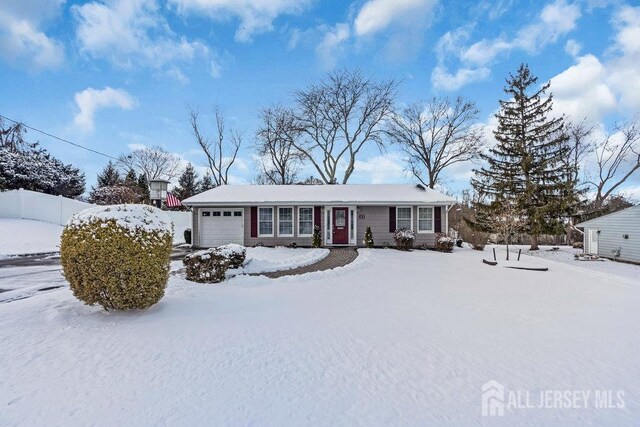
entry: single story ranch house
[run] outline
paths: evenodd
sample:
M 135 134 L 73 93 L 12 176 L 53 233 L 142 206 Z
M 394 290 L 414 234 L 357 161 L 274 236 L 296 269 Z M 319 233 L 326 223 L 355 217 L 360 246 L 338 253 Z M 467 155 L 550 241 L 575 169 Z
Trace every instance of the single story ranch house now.
M 362 246 L 366 227 L 370 225 L 376 245 L 394 244 L 393 236 L 396 229 L 409 229 L 415 232 L 415 245 L 434 246 L 436 233 L 444 233 L 448 228 L 448 209 L 456 200 L 436 191 L 419 185 L 223 185 L 183 200 L 184 205 L 192 208 L 192 244 L 196 247 L 212 247 L 234 242 L 247 246 L 259 244 L 270 246 L 295 244 L 299 246 L 311 246 L 314 226 L 320 227 L 323 246 Z

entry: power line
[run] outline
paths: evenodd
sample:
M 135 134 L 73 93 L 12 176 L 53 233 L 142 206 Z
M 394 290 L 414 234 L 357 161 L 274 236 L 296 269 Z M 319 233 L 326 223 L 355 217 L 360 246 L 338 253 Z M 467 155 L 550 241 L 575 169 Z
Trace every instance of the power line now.
M 65 139 L 25 124 L 25 123 L 17 121 L 7 117 L 0 114 L 0 118 L 7 120 L 16 124 L 18 124 L 26 128 L 40 133 L 60 141 L 71 145 L 94 153 L 117 161 L 120 159 L 104 153 L 84 146 Z

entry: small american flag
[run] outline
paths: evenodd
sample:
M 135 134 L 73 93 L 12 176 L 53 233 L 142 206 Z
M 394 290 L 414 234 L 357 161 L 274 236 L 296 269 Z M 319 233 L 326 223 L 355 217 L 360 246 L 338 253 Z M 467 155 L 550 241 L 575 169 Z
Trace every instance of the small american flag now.
M 171 193 L 167 193 L 166 204 L 167 207 L 172 208 L 182 207 L 181 201 L 177 198 Z

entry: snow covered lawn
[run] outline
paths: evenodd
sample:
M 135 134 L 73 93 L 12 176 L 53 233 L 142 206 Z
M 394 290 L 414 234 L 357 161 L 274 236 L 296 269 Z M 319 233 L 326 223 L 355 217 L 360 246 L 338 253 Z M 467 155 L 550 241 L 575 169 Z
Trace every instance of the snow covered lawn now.
M 632 264 L 613 261 L 608 259 L 602 258 L 596 261 L 579 261 L 575 260 L 574 255 L 583 253 L 583 249 L 577 249 L 567 246 L 558 246 L 559 250 L 550 250 L 555 246 L 540 246 L 540 250 L 536 251 L 529 251 L 529 245 L 515 245 L 510 248 L 510 252 L 517 253 L 518 249 L 522 249 L 522 254 L 530 255 L 536 258 L 542 258 L 546 260 L 551 260 L 577 267 L 590 270 L 597 274 L 608 275 L 612 274 L 625 277 L 636 281 L 640 284 L 640 266 Z M 504 254 L 505 250 L 505 246 L 496 246 L 496 249 Z M 491 250 L 489 246 L 487 250 Z
M 27 299 L 0 304 L 0 425 L 119 425 L 347 425 L 502 424 L 554 425 L 561 424 L 631 425 L 640 419 L 640 283 L 622 276 L 593 274 L 590 270 L 546 260 L 550 272 L 527 272 L 483 265 L 481 259 L 490 254 L 458 249 L 452 255 L 426 251 L 362 250 L 354 263 L 342 268 L 273 280 L 263 277 L 240 276 L 219 285 L 192 284 L 174 274 L 164 300 L 145 312 L 110 313 L 78 303 L 67 288 L 41 293 Z M 510 390 L 529 390 L 532 404 L 536 404 L 540 390 L 624 390 L 624 409 L 594 409 L 593 400 L 587 409 L 507 409 L 503 419 L 481 418 L 481 386 L 494 379 Z
M 54 252 L 59 251 L 60 237 L 64 227 L 58 225 L 39 221 L 20 219 L 0 218 L 0 257 L 5 257 L 11 255 L 18 255 L 39 253 Z
M 244 274 L 259 273 L 263 273 L 276 271 L 287 270 L 312 264 L 317 262 L 326 257 L 329 253 L 329 249 L 292 248 L 278 247 L 274 248 L 260 247 L 248 247 L 243 270 Z

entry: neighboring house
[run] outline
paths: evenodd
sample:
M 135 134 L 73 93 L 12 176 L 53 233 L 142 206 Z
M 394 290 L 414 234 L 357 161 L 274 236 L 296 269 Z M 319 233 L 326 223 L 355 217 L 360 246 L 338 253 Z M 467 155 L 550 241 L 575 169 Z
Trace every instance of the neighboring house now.
M 294 244 L 310 247 L 315 224 L 320 227 L 323 246 L 362 246 L 366 227 L 370 225 L 376 245 L 394 244 L 393 235 L 396 229 L 410 229 L 415 231 L 415 244 L 433 246 L 436 233 L 446 232 L 448 228 L 448 209 L 456 200 L 434 190 L 412 185 L 225 185 L 204 192 L 184 200 L 183 204 L 193 209 L 192 244 L 196 247 L 211 247 L 229 243 L 236 243 L 248 246 L 262 244 L 269 246 Z
M 585 253 L 626 261 L 640 263 L 640 205 L 639 205 L 583 222 L 576 225 L 576 227 L 584 228 L 584 249 Z

